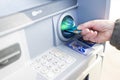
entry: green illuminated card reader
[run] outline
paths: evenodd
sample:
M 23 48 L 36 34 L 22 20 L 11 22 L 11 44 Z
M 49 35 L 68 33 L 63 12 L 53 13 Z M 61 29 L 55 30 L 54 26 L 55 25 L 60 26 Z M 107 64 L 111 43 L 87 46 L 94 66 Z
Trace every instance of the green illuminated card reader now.
M 81 32 L 81 30 L 78 30 L 76 25 L 75 27 L 75 23 L 72 17 L 70 16 L 66 16 L 63 20 L 61 24 L 61 30 L 65 32 L 67 32 L 73 34 L 80 34 Z

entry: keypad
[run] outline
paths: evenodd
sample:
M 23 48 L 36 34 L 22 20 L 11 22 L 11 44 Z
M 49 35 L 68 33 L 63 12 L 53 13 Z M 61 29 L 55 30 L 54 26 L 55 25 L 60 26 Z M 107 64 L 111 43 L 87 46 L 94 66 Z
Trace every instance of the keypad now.
M 49 80 L 53 79 L 66 69 L 73 64 L 76 60 L 74 57 L 67 54 L 59 50 L 59 49 L 54 48 L 46 52 L 42 55 L 39 57 L 38 57 L 34 60 L 33 61 L 31 64 L 31 67 L 41 75 L 48 79 Z

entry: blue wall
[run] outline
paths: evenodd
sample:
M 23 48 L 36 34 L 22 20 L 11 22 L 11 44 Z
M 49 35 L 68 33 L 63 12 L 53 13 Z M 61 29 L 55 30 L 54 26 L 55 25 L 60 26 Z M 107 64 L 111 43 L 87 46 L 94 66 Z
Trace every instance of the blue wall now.
M 79 20 L 80 22 L 79 23 L 85 22 L 90 20 L 97 19 L 108 19 L 110 6 L 110 0 L 78 0 L 78 6 L 79 4 L 78 11 Z

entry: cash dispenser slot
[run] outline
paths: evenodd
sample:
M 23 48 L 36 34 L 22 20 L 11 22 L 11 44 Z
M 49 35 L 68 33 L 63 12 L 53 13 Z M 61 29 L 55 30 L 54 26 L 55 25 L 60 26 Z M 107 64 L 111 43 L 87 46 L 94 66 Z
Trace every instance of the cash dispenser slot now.
M 14 62 L 19 59 L 21 55 L 21 52 L 20 45 L 17 43 L 14 44 L 8 47 L 1 50 L 0 51 L 0 69 Z

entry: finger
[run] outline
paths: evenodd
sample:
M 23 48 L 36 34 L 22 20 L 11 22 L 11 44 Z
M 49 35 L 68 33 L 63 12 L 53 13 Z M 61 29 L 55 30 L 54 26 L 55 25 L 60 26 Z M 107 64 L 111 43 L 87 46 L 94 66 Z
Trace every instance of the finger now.
M 84 41 L 85 40 L 88 40 L 93 42 L 97 41 L 95 39 L 97 36 L 97 32 L 95 31 L 91 31 L 93 30 L 89 31 L 89 33 L 83 36 Z
M 94 27 L 93 24 L 94 26 L 94 21 L 89 21 L 87 22 L 86 22 L 82 24 L 79 25 L 77 29 L 81 30 L 84 29 L 89 28 L 87 29 Z
M 77 27 L 78 30 L 82 30 L 86 28 L 85 27 L 84 24 L 82 24 Z
M 83 39 L 87 41 L 89 40 L 89 38 L 85 36 L 83 36 Z
M 88 35 L 85 36 L 88 37 L 90 39 L 95 38 L 97 36 L 97 32 L 95 31 L 93 31 L 91 30 Z
M 92 32 L 91 33 L 89 36 L 90 37 L 89 40 L 93 42 L 96 42 L 96 40 L 98 37 L 97 38 L 98 32 L 96 31 Z
M 81 35 L 85 36 L 90 33 L 90 30 L 88 29 L 84 29 L 83 31 L 82 29 Z

